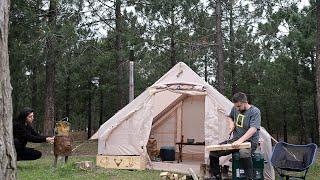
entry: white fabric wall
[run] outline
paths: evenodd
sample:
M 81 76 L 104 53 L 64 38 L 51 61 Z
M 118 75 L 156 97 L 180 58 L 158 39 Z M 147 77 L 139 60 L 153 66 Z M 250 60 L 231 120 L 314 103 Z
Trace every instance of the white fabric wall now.
M 159 92 L 155 94 L 154 95 L 154 102 L 157 102 L 154 104 L 153 117 L 157 115 L 169 105 L 173 102 L 179 97 L 183 94 L 174 93 L 169 91 L 161 91 L 163 92 Z
M 133 142 L 137 142 L 135 129 L 129 127 L 133 127 L 134 124 L 131 118 L 130 120 L 126 121 L 125 121 L 116 128 L 114 130 L 110 135 L 108 139 L 108 141 L 106 141 L 106 150 L 109 156 L 110 155 L 120 155 L 118 154 L 125 155 L 130 154 L 139 155 L 139 153 L 136 149 L 134 144 L 130 143 Z
M 272 154 L 272 146 L 270 134 L 263 128 L 261 126 L 261 129 L 259 133 L 260 139 L 262 141 L 261 144 L 261 152 L 263 153 L 265 161 L 267 161 L 264 168 L 264 178 L 268 180 L 272 180 L 275 178 L 275 174 L 273 166 L 271 165 L 270 158 Z
M 214 145 L 228 139 L 228 130 L 227 119 L 226 121 L 227 116 L 226 115 L 228 114 L 232 107 L 232 103 L 228 104 L 225 104 L 222 109 L 222 107 L 215 98 L 210 92 L 211 89 L 209 89 L 208 96 L 206 96 L 205 101 L 205 120 L 206 118 L 205 125 L 205 142 L 206 146 L 209 145 Z M 205 151 L 205 163 L 209 164 L 209 152 Z M 222 157 L 224 158 L 220 158 L 221 164 L 229 164 L 229 163 L 226 159 L 228 158 L 226 157 Z
M 150 95 L 142 104 L 125 116 L 125 115 L 120 116 L 123 117 L 118 121 L 110 122 L 111 127 L 107 127 L 106 131 L 103 135 L 104 137 L 99 138 L 98 143 L 98 154 L 111 155 L 141 155 L 145 153 L 144 146 L 146 146 L 151 128 L 154 103 L 153 95 Z
M 204 136 L 204 122 L 205 114 L 204 116 L 205 108 L 205 103 L 204 105 L 205 96 L 191 96 L 186 99 L 183 103 L 182 108 L 182 134 L 184 137 L 184 142 L 186 142 L 188 138 L 191 139 L 195 139 L 195 142 L 203 142 L 205 141 Z M 204 154 L 204 146 L 187 146 L 183 147 L 183 153 L 194 154 Z
M 176 125 L 176 110 L 169 115 L 167 119 L 163 120 L 161 124 L 160 124 L 155 128 L 153 129 L 151 133 L 154 135 L 157 141 L 157 144 L 159 149 L 163 146 L 175 146 Z

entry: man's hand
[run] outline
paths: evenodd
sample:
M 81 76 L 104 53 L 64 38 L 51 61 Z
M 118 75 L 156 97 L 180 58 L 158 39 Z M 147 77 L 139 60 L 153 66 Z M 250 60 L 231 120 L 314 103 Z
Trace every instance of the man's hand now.
M 54 137 L 47 137 L 46 140 L 47 143 L 52 144 L 54 143 Z
M 252 137 L 252 136 L 257 130 L 258 129 L 254 127 L 250 127 L 248 131 L 240 138 L 236 141 L 232 143 L 232 147 L 237 148 L 238 148 L 240 144 L 241 144 L 247 140 L 251 137 Z
M 239 146 L 244 142 L 239 139 L 231 144 L 233 148 L 239 148 Z

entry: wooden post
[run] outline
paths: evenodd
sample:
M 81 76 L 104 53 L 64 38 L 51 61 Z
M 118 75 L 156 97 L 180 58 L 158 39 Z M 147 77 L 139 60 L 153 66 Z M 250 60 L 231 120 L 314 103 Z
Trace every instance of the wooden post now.
M 129 102 L 133 101 L 134 97 L 134 50 L 132 49 L 130 49 L 130 53 L 129 58 L 130 61 L 129 66 Z
M 188 168 L 188 170 L 194 180 L 198 180 L 198 178 L 196 174 L 193 170 L 192 168 Z
M 182 142 L 182 103 L 180 104 L 179 102 L 179 106 L 177 110 L 177 126 L 176 124 L 177 128 L 176 141 L 177 142 Z

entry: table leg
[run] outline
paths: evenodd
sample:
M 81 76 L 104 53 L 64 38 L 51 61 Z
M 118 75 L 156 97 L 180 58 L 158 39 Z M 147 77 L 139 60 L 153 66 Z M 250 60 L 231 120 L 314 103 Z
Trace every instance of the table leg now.
M 178 163 L 181 162 L 182 162 L 182 144 L 179 144 L 179 154 Z

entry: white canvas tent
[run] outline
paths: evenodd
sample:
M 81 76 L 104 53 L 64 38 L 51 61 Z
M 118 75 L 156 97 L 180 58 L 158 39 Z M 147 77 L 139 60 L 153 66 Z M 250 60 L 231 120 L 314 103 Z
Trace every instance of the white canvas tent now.
M 159 148 L 168 145 L 177 147 L 176 142 L 186 141 L 187 138 L 195 139 L 195 142 L 205 142 L 206 145 L 212 145 L 217 144 L 222 141 L 228 139 L 228 133 L 226 116 L 230 111 L 233 105 L 230 101 L 202 79 L 190 68 L 185 64 L 180 62 L 170 70 L 156 82 L 130 103 L 118 112 L 101 126 L 98 131 L 91 139 L 98 139 L 98 154 L 122 156 L 129 155 L 138 155 L 147 158 L 146 147 L 149 136 L 152 134 L 156 137 Z M 204 146 L 185 146 L 182 151 L 183 157 L 190 160 L 199 161 L 209 164 L 208 155 L 209 152 L 205 152 Z M 268 161 L 271 154 L 271 139 L 269 134 L 263 129 L 260 133 L 263 139 L 264 145 L 262 150 Z M 265 175 L 265 179 L 274 179 L 274 173 L 270 164 L 266 164 Z M 177 165 L 175 171 L 185 172 L 182 166 Z M 221 163 L 229 163 L 224 161 L 222 157 Z

